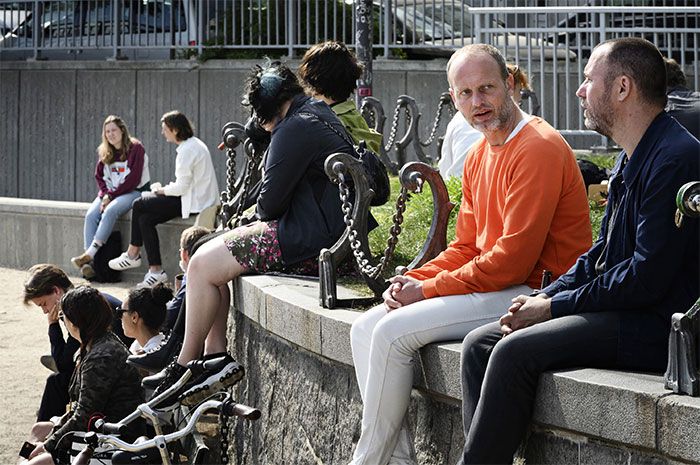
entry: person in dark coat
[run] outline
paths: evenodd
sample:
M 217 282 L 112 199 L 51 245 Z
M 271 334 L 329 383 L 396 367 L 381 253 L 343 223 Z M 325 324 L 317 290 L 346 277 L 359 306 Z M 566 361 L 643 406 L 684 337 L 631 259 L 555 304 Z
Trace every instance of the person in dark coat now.
M 666 100 L 666 79 L 663 57 L 652 43 L 640 38 L 621 38 L 606 41 L 595 48 L 584 70 L 584 80 L 577 92 L 584 110 L 586 127 L 612 139 L 624 149 L 619 156 L 610 181 L 608 201 L 599 237 L 588 251 L 581 256 L 570 270 L 534 296 L 518 295 L 499 321 L 476 329 L 466 336 L 462 349 L 463 420 L 466 442 L 460 464 L 509 464 L 530 423 L 540 374 L 548 370 L 587 367 L 662 372 L 667 364 L 668 338 L 673 313 L 687 311 L 700 294 L 699 220 L 687 220 L 680 229 L 674 224 L 675 198 L 680 187 L 691 181 L 697 181 L 700 170 L 700 142 L 664 111 Z
M 354 153 L 353 146 L 336 132 L 343 133 L 343 126 L 327 103 L 306 96 L 294 73 L 285 65 L 275 62 L 255 67 L 247 81 L 244 103 L 250 107 L 260 126 L 272 135 L 264 164 L 264 175 L 255 206 L 255 221 L 216 237 L 200 247 L 189 263 L 186 297 L 187 310 L 184 341 L 178 359 L 152 378 L 161 381 L 153 396 L 168 388 L 184 373 L 186 364 L 204 354 L 209 357 L 224 355 L 227 347 L 226 328 L 230 298 L 227 283 L 241 274 L 275 271 L 317 273 L 316 263 L 321 249 L 331 247 L 345 230 L 338 187 L 330 181 L 324 171 L 325 158 L 337 152 Z M 201 398 L 236 381 L 239 365 L 229 356 L 229 361 L 211 372 L 211 376 L 192 385 L 190 390 Z M 144 384 L 152 382 L 146 377 Z
M 80 345 L 78 341 L 69 334 L 65 337 L 58 318 L 59 303 L 64 294 L 74 287 L 71 281 L 63 270 L 54 265 L 48 264 L 36 264 L 29 269 L 29 277 L 24 284 L 23 299 L 25 305 L 32 303 L 41 308 L 48 321 L 48 333 L 51 351 L 51 358 L 56 369 L 47 379 L 37 416 L 37 422 L 47 421 L 56 416 L 62 416 L 65 412 L 69 397 L 68 390 L 70 379 L 75 367 L 74 357 Z M 102 293 L 110 306 L 113 313 L 112 327 L 119 338 L 125 345 L 130 345 L 134 339 L 124 336 L 120 319 L 114 312 L 121 304 L 120 300 L 106 293 Z
M 63 321 L 69 333 L 80 345 L 76 366 L 71 379 L 69 391 L 69 409 L 56 424 L 52 422 L 37 422 L 32 429 L 31 438 L 36 445 L 29 458 L 29 464 L 55 464 L 64 458 L 72 442 L 69 432 L 78 431 L 88 431 L 90 424 L 98 418 L 111 422 L 117 422 L 131 413 L 144 401 L 144 393 L 140 383 L 140 375 L 136 369 L 126 364 L 129 349 L 109 330 L 113 320 L 113 313 L 108 303 L 98 290 L 87 286 L 80 286 L 66 292 L 61 299 L 59 319 Z M 145 421 L 139 420 L 128 424 L 122 438 L 130 442 L 145 432 Z

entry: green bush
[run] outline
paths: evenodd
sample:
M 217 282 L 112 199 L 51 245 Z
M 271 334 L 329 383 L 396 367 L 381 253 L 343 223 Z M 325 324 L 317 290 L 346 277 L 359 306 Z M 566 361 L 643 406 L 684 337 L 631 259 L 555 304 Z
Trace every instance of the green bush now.
M 392 271 L 395 266 L 409 264 L 421 249 L 425 241 L 432 222 L 433 208 L 432 191 L 426 183 L 422 192 L 418 194 L 411 194 L 407 206 L 393 261 L 388 269 Z M 400 191 L 400 185 L 397 177 L 391 177 L 391 200 L 383 206 L 373 208 L 372 212 L 379 225 L 369 236 L 371 250 L 376 257 L 384 251 L 395 211 L 395 201 Z M 453 240 L 455 235 L 456 215 L 461 199 L 461 184 L 458 178 L 450 178 L 446 183 L 450 199 L 456 205 L 450 214 L 447 234 L 448 242 Z

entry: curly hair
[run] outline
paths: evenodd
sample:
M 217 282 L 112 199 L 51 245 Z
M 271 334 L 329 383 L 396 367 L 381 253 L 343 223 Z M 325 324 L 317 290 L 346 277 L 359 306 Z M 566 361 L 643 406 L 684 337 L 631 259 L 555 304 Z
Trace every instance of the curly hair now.
M 278 61 L 272 62 L 268 60 L 263 66 L 255 65 L 245 83 L 245 92 L 242 105 L 250 106 L 261 124 L 271 121 L 278 116 L 284 103 L 299 94 L 304 92 L 295 74 L 284 64 Z
M 307 92 L 321 94 L 331 99 L 335 102 L 341 102 L 347 100 L 357 87 L 357 81 L 362 74 L 363 68 L 355 56 L 344 43 L 337 41 L 327 41 L 312 46 L 303 57 L 298 71 L 298 75 Z

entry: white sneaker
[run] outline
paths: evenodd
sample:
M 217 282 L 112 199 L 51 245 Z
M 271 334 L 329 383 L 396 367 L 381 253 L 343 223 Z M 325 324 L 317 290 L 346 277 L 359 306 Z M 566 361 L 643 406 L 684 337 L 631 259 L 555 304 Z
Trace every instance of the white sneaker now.
M 167 284 L 168 278 L 167 274 L 163 271 L 154 273 L 150 271 L 145 274 L 143 282 L 138 283 L 136 287 L 139 288 L 149 287 L 153 287 L 159 283 Z
M 142 261 L 140 256 L 134 259 L 130 258 L 126 251 L 119 256 L 113 259 L 108 262 L 108 266 L 112 269 L 118 271 L 139 267 Z

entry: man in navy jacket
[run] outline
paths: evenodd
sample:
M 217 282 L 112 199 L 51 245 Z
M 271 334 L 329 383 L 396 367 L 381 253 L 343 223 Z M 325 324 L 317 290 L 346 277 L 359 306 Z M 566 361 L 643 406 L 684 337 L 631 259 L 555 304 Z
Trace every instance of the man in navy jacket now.
M 608 203 L 599 238 L 568 272 L 535 296 L 518 296 L 500 321 L 477 329 L 465 338 L 462 350 L 463 417 L 466 441 L 461 464 L 510 463 L 531 419 L 539 375 L 544 371 L 582 366 L 629 369 L 661 372 L 665 368 L 671 315 L 676 312 L 686 312 L 700 293 L 698 220 L 685 221 L 681 229 L 674 225 L 675 196 L 682 184 L 700 179 L 700 143 L 663 110 L 666 103 L 665 67 L 662 56 L 653 44 L 637 37 L 606 41 L 595 48 L 585 69 L 583 82 L 577 92 L 583 108 L 587 127 L 611 138 L 623 148 L 611 178 Z

